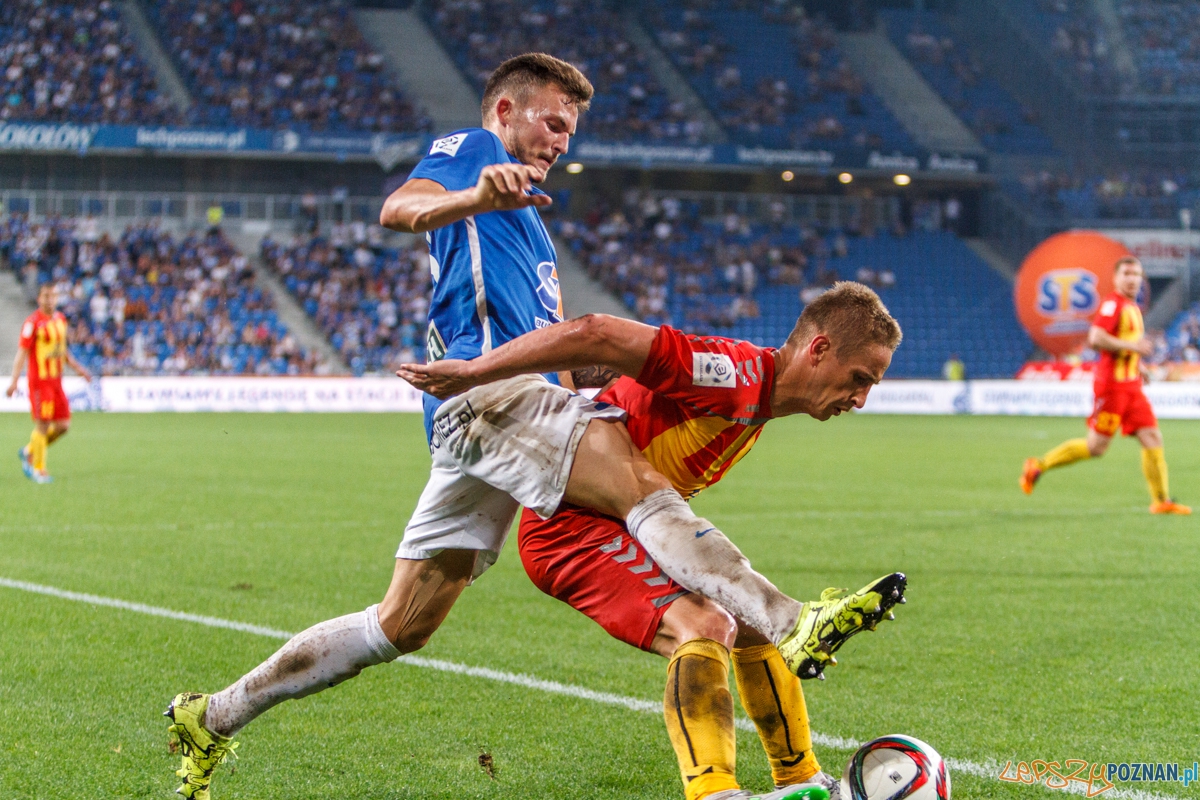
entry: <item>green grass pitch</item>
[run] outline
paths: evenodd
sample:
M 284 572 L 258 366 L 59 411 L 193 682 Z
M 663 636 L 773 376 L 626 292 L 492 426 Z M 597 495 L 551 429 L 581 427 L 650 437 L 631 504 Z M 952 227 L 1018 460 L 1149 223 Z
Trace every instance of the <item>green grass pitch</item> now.
M 892 569 L 909 573 L 909 600 L 893 622 L 848 644 L 826 683 L 805 683 L 814 730 L 859 741 L 894 731 L 920 736 L 949 756 L 978 763 L 1024 759 L 1192 763 L 1199 756 L 1200 684 L 1200 518 L 1151 518 L 1135 444 L 1118 441 L 1104 460 L 1049 473 L 1031 498 L 1016 488 L 1021 460 L 1084 430 L 1081 420 L 1027 418 L 911 418 L 858 416 L 831 421 L 784 420 L 770 424 L 753 453 L 695 505 L 740 544 L 758 568 L 794 597 L 809 598 L 827 586 L 855 587 Z M 1 465 L 0 577 L 293 631 L 376 602 L 389 580 L 395 547 L 425 479 L 429 459 L 416 415 L 80 415 L 70 435 L 49 452 L 55 484 L 37 487 L 21 477 L 14 451 L 28 437 L 28 417 L 0 415 Z M 491 681 L 397 664 L 373 668 L 339 688 L 279 707 L 243 731 L 236 771 L 223 767 L 214 783 L 215 798 L 682 798 L 681 787 L 660 717 Z M 171 798 L 177 758 L 168 754 L 162 709 L 176 691 L 220 689 L 269 655 L 279 641 L 0 587 L 0 798 Z M 532 588 L 511 545 L 498 564 L 466 594 L 423 655 L 650 700 L 662 697 L 665 663 L 609 639 L 595 624 Z M 1184 501 L 1200 502 L 1200 424 L 1165 422 L 1173 491 Z M 958 773 L 953 776 L 957 798 L 1050 797 L 1049 791 Z M 752 732 L 739 733 L 739 776 L 750 789 L 768 789 L 766 762 Z M 1168 796 L 1198 797 L 1197 785 L 1145 784 L 1135 787 Z M 817 748 L 828 771 L 839 773 L 849 752 Z M 479 767 L 481 751 L 493 756 L 494 778 Z

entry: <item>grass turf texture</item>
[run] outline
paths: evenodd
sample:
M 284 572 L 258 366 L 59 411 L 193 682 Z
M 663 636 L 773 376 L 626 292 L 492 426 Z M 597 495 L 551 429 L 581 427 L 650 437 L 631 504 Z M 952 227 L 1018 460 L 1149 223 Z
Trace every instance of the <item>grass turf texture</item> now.
M 1022 460 L 1084 430 L 1079 420 L 1020 418 L 917 418 L 854 416 L 820 425 L 807 419 L 776 421 L 734 473 L 695 502 L 784 590 L 803 599 L 830 585 L 854 587 L 895 568 L 909 573 L 909 602 L 892 622 L 849 643 L 825 684 L 805 683 L 815 730 L 858 740 L 895 731 L 917 735 L 950 756 L 968 759 L 1193 762 L 1197 753 L 1200 553 L 1198 518 L 1151 518 L 1135 445 L 1118 441 L 1104 459 L 1049 473 L 1029 498 L 1015 484 Z M 393 552 L 426 476 L 428 457 L 416 415 L 83 415 L 49 456 L 56 483 L 39 487 L 22 478 L 15 457 L 1 470 L 0 576 L 293 631 L 376 602 L 390 577 Z M 214 783 L 215 798 L 677 798 L 683 795 L 660 717 L 402 664 L 373 668 L 343 686 L 271 711 L 244 731 L 236 771 L 223 766 Z M 274 651 L 276 640 L 0 588 L 0 798 L 168 797 L 175 784 L 161 711 L 175 691 L 220 689 Z M 463 597 L 424 655 L 653 700 L 662 696 L 665 662 L 612 641 L 596 625 L 532 588 L 511 545 L 497 565 Z M 1200 501 L 1200 424 L 1163 424 L 1174 490 L 1183 500 Z M 958 798 L 1040 797 L 1049 792 L 957 773 L 953 780 Z M 749 789 L 768 789 L 766 762 L 752 733 L 739 732 L 739 775 Z M 1 415 L 0 438 L 13 451 L 29 434 L 27 417 Z M 828 771 L 839 773 L 849 752 L 817 748 Z M 1176 784 L 1141 784 L 1164 795 L 1198 796 Z M 481 751 L 494 757 L 494 779 L 478 766 Z

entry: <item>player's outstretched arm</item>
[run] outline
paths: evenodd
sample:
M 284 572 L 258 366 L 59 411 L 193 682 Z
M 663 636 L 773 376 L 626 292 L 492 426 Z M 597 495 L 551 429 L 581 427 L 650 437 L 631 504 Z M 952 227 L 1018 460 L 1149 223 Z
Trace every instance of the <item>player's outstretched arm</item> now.
M 89 382 L 91 382 L 93 377 L 89 371 L 73 356 L 68 346 L 65 352 L 65 361 L 75 372 Z
M 440 398 L 452 396 L 475 386 L 523 374 L 556 372 L 597 365 L 608 367 L 625 375 L 637 377 L 649 356 L 658 329 L 642 323 L 602 314 L 591 314 L 580 318 L 549 326 L 523 335 L 471 361 L 445 359 L 427 364 L 403 364 L 396 374 L 417 388 Z
M 513 210 L 526 207 L 551 205 L 551 200 L 547 195 L 529 193 L 533 185 L 544 179 L 545 172 L 524 164 L 491 164 L 483 168 L 476 186 L 458 191 L 449 191 L 436 181 L 420 178 L 409 180 L 392 194 L 385 202 L 380 214 L 380 224 L 388 229 L 409 233 L 422 233 L 448 225 L 474 215 L 499 210 Z
M 1099 326 L 1093 324 L 1088 331 L 1088 344 L 1092 349 L 1114 352 L 1131 351 L 1147 357 L 1152 356 L 1154 349 L 1153 341 L 1144 336 L 1136 341 L 1129 341 L 1118 338 Z
M 26 362 L 28 353 L 23 347 L 19 347 L 13 365 L 11 381 L 6 390 L 6 396 L 10 397 L 16 392 L 18 385 L 18 381 Z

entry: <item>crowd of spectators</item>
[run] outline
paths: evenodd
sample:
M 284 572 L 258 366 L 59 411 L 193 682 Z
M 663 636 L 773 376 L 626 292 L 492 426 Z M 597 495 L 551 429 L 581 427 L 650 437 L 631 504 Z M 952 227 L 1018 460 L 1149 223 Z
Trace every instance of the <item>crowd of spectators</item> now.
M 175 111 L 158 92 L 154 76 L 136 52 L 136 46 L 122 24 L 116 5 L 109 0 L 96 3 L 50 2 L 43 0 L 6 0 L 0 4 L 0 120 L 51 122 L 130 124 L 159 124 L 176 119 Z
M 1156 353 L 1156 361 L 1180 362 L 1200 366 L 1200 303 L 1194 303 L 1178 315 L 1165 332 Z
M 288 245 L 267 237 L 262 243 L 262 258 L 279 274 L 288 289 L 320 327 L 356 375 L 393 371 L 398 364 L 424 359 L 431 276 L 428 251 L 423 237 L 415 237 L 405 247 L 386 247 L 377 226 L 338 223 L 333 226 L 328 236 L 307 235 Z
M 1077 174 L 1047 170 L 1026 172 L 1021 178 L 1019 184 L 1008 187 L 1031 202 L 1032 211 L 1065 219 L 1159 220 L 1178 222 L 1181 209 L 1195 209 L 1200 201 L 1200 180 L 1193 172 L 1180 168 L 1175 170 L 1159 169 L 1129 169 L 1101 174 Z
M 1048 137 L 1038 128 L 1036 113 L 1015 99 L 988 75 L 971 52 L 956 42 L 949 29 L 934 11 L 883 10 L 880 14 L 893 41 L 899 46 L 930 84 L 956 113 L 976 134 L 987 148 L 994 152 L 1030 154 L 1051 154 L 1055 149 Z
M 764 219 L 753 220 L 733 211 L 714 218 L 703 217 L 698 202 L 631 190 L 616 208 L 599 203 L 584 218 L 555 221 L 555 227 L 591 276 L 624 301 L 645 323 L 670 324 L 698 332 L 715 331 L 761 315 L 757 289 L 772 286 L 789 286 L 789 295 L 806 303 L 840 278 L 830 261 L 847 255 L 848 239 L 843 231 L 821 232 L 811 225 L 785 225 L 783 201 L 770 202 Z M 863 276 L 876 285 L 894 286 L 895 275 L 886 269 Z
M 1142 90 L 1153 94 L 1169 96 L 1194 96 L 1200 94 L 1200 3 L 1196 0 L 1179 0 L 1172 2 L 1145 0 L 1124 0 L 1117 5 L 1127 43 L 1134 49 Z
M 811 147 L 854 146 L 873 149 L 911 144 L 907 135 L 839 54 L 833 28 L 823 20 L 806 14 L 801 4 L 788 2 L 741 2 L 717 3 L 710 0 L 658 0 L 652 5 L 650 25 L 656 32 L 659 42 L 711 108 L 722 125 L 741 140 L 775 147 Z
M 151 6 L 162 27 L 162 36 L 197 101 L 190 113 L 193 123 L 221 126 L 238 125 L 269 129 L 285 128 L 303 131 L 428 131 L 431 122 L 419 113 L 384 74 L 384 58 L 367 44 L 350 15 L 351 5 L 343 0 L 229 0 L 166 0 Z
M 150 223 L 132 224 L 117 239 L 99 231 L 92 219 L 57 218 L 35 223 L 20 215 L 11 215 L 0 228 L 0 252 L 30 290 L 43 283 L 54 283 L 61 309 L 68 321 L 72 353 L 97 375 L 193 374 L 238 375 L 310 374 L 319 367 L 315 357 L 305 353 L 273 313 L 271 298 L 257 286 L 246 258 L 217 230 L 176 238 Z
M 654 77 L 643 54 L 626 35 L 624 18 L 606 2 L 581 0 L 433 0 L 425 6 L 431 24 L 461 68 L 481 91 L 494 67 L 509 57 L 531 51 L 548 52 L 575 65 L 587 76 L 597 90 L 590 110 L 579 122 L 579 135 L 610 141 L 668 141 L 698 143 L 706 132 L 702 120 L 689 113 L 683 101 L 673 100 Z
M 1112 47 L 1102 23 L 1088 0 L 1035 0 L 1033 21 L 1040 21 L 1042 29 L 1048 36 L 1048 43 L 1053 56 L 1062 62 L 1085 90 L 1103 94 L 1116 94 L 1123 90 L 1122 83 L 1112 62 Z

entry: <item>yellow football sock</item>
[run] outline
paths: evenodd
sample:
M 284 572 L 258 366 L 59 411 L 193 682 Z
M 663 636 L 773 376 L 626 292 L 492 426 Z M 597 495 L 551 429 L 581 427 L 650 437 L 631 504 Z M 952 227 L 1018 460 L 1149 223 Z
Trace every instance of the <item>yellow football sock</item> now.
M 677 648 L 668 666 L 668 678 L 664 699 L 664 716 L 669 737 L 678 759 L 687 800 L 695 800 L 720 791 L 739 788 L 735 776 L 735 736 L 732 695 L 729 690 L 729 650 L 711 639 L 699 638 L 685 642 Z
M 31 435 L 29 445 L 29 451 L 30 461 L 35 470 L 44 471 L 45 469 L 46 450 L 48 445 L 47 436 L 38 429 L 36 427 Z
M 783 786 L 805 782 L 821 769 L 813 752 L 809 720 L 800 680 L 789 671 L 780 653 L 773 644 L 745 648 L 735 648 L 732 653 L 737 688 L 743 706 L 755 725 L 769 761 L 775 786 Z
M 1164 502 L 1169 500 L 1168 477 L 1168 471 L 1162 447 L 1142 448 L 1142 468 L 1153 502 Z
M 1066 441 L 1045 454 L 1040 460 L 1042 469 L 1047 470 L 1066 465 L 1092 457 L 1087 445 L 1087 439 L 1079 438 Z

